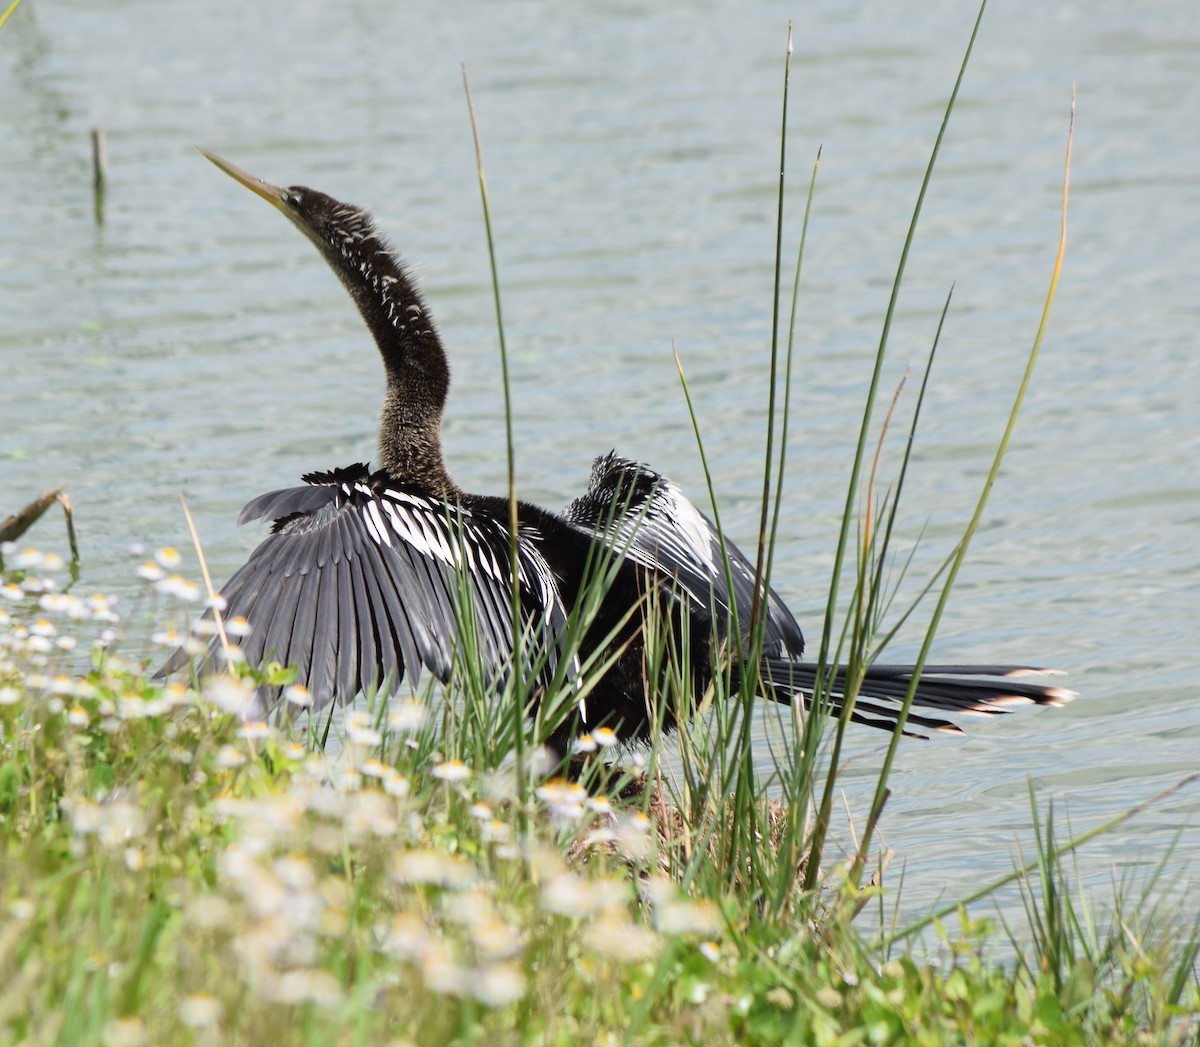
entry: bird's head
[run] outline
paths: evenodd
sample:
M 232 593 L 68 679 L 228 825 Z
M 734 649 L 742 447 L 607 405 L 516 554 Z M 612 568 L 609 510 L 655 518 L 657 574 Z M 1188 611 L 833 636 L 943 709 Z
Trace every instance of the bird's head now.
M 374 225 L 368 213 L 353 205 L 343 203 L 319 191 L 303 186 L 279 187 L 258 178 L 211 152 L 198 148 L 199 152 L 225 173 L 279 210 L 324 254 L 343 253 L 353 244 L 361 244 L 375 236 Z

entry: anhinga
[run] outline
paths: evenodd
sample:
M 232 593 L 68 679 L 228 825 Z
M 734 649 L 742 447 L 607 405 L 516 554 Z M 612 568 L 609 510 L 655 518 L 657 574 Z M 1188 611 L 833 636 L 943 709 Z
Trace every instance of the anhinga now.
M 440 431 L 450 372 L 437 330 L 412 280 L 365 211 L 306 187 L 277 188 L 202 150 L 215 165 L 281 211 L 316 247 L 352 297 L 377 343 L 388 383 L 380 424 L 378 469 L 362 464 L 304 475 L 304 485 L 262 494 L 243 508 L 238 521 L 271 520 L 272 531 L 222 589 L 226 617 L 243 616 L 251 625 L 241 651 L 252 665 L 272 660 L 293 665 L 315 708 L 427 671 L 448 681 L 466 614 L 473 618 L 472 640 L 494 682 L 503 680 L 513 664 L 525 664 L 534 696 L 554 679 L 571 688 L 580 666 L 596 655 L 603 674 L 550 739 L 550 746 L 565 757 L 573 734 L 605 725 L 627 742 L 647 739 L 655 718 L 668 729 L 677 723 L 674 709 L 648 710 L 647 615 L 657 614 L 699 695 L 722 658 L 738 661 L 746 639 L 729 633 L 748 630 L 753 614 L 763 616 L 762 655 L 754 685 L 777 702 L 809 701 L 817 670 L 801 660 L 805 640 L 791 613 L 773 589 L 760 589 L 757 609 L 754 568 L 731 542 L 721 542 L 712 523 L 671 482 L 648 467 L 610 454 L 596 459 L 587 491 L 558 514 L 520 502 L 516 542 L 512 542 L 507 498 L 468 494 L 455 483 L 444 464 Z M 1003 678 L 1041 670 L 1021 665 L 926 666 L 915 692 L 914 705 L 944 713 L 999 712 L 1012 702 L 1059 705 L 1073 695 L 1059 688 Z M 858 722 L 893 730 L 913 667 L 876 665 L 868 668 L 851 715 Z M 601 596 L 571 641 L 572 613 L 591 576 L 606 572 Z M 958 730 L 946 718 L 913 713 L 906 723 L 917 728 Z M 518 578 L 520 629 L 513 630 L 513 574 Z M 255 714 L 267 715 L 272 696 L 260 694 Z M 169 672 L 187 663 L 181 650 L 163 668 Z M 518 633 L 524 660 L 512 657 Z M 837 675 L 830 703 L 838 709 Z

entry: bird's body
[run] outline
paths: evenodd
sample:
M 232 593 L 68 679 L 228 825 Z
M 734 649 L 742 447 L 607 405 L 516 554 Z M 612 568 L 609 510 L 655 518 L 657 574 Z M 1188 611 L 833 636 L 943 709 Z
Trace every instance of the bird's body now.
M 457 651 L 474 650 L 493 682 L 507 680 L 514 666 L 535 698 L 554 688 L 581 695 L 548 740 L 565 757 L 572 734 L 604 725 L 632 743 L 649 737 L 654 722 L 671 729 L 685 709 L 654 707 L 664 659 L 698 696 L 719 666 L 742 672 L 753 617 L 763 617 L 761 657 L 749 665 L 760 693 L 781 701 L 805 700 L 816 680 L 800 628 L 776 592 L 756 584 L 754 568 L 683 495 L 677 486 L 648 467 L 610 454 L 595 460 L 588 489 L 560 514 L 519 502 L 514 542 L 508 499 L 466 493 L 453 481 L 442 457 L 440 430 L 450 373 L 439 337 L 414 285 L 365 212 L 305 187 L 277 189 L 206 153 L 218 166 L 281 210 L 312 241 L 347 288 L 379 346 L 388 383 L 380 427 L 380 469 L 359 465 L 306 475 L 304 485 L 264 494 L 247 504 L 238 521 L 270 520 L 273 530 L 222 590 L 226 616 L 243 616 L 251 626 L 241 651 L 253 665 L 272 660 L 294 665 L 316 708 L 427 672 L 449 681 Z M 1059 704 L 1071 695 L 1061 689 L 1003 679 L 1027 670 L 1011 666 L 940 666 L 927 670 L 916 687 L 915 704 L 949 712 L 997 712 L 1013 701 Z M 909 666 L 871 668 L 851 715 L 861 722 L 892 729 L 913 672 Z M 909 715 L 907 723 L 932 729 L 955 727 L 941 716 Z M 186 661 L 180 653 L 163 668 L 170 672 Z

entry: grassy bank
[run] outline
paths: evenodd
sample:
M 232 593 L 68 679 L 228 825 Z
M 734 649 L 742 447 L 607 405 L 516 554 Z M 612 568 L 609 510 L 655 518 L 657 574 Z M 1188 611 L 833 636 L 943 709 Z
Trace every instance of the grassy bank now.
M 1196 930 L 1142 902 L 1119 912 L 1110 929 L 1079 902 L 1045 832 L 1040 866 L 1028 882 L 1030 923 L 1022 930 L 966 915 L 928 936 L 934 954 L 884 942 L 870 913 L 877 886 L 855 887 L 846 865 L 823 868 L 807 890 L 787 807 L 756 798 L 733 825 L 713 753 L 695 730 L 685 741 L 684 773 L 658 774 L 658 752 L 644 754 L 648 784 L 610 766 L 603 732 L 581 746 L 596 766 L 589 788 L 530 775 L 521 788 L 510 753 L 472 765 L 472 705 L 435 692 L 346 716 L 323 749 L 299 729 L 245 723 L 234 713 L 254 683 L 240 676 L 216 677 L 201 689 L 150 682 L 116 647 L 111 603 L 56 593 L 52 559 L 19 551 L 0 600 L 0 1043 L 574 1043 L 1183 1042 L 1197 1034 Z M 194 595 L 197 589 L 152 562 L 142 567 L 148 594 Z M 988 959 L 999 948 L 1019 959 L 1001 965 Z

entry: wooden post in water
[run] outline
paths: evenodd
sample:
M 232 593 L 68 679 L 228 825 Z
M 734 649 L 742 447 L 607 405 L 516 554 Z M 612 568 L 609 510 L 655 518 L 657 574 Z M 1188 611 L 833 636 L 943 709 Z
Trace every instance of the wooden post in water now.
M 94 203 L 94 213 L 97 224 L 104 224 L 104 209 L 107 169 L 106 137 L 103 128 L 97 127 L 91 130 Z

